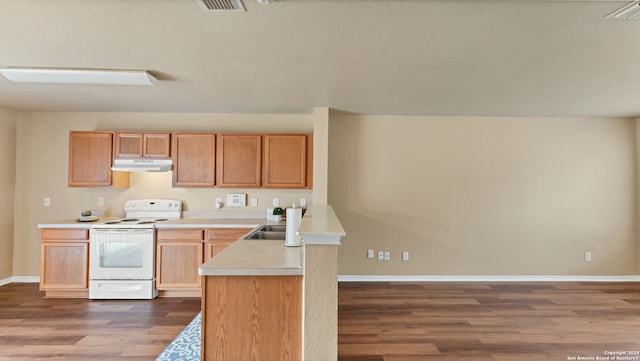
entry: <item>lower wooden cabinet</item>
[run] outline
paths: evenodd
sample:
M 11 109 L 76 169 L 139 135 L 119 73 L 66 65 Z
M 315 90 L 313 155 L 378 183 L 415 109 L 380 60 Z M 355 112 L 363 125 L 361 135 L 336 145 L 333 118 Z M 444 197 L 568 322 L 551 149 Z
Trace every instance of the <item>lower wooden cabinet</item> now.
M 198 267 L 207 260 L 217 254 L 251 230 L 251 228 L 231 228 L 197 229 L 186 228 L 182 229 L 158 229 L 157 234 L 156 261 L 156 286 L 160 296 L 200 296 L 202 287 L 201 278 L 198 273 Z
M 252 228 L 219 228 L 201 229 L 186 228 L 182 229 L 159 229 L 157 233 L 156 256 L 156 286 L 160 296 L 199 297 L 202 291 L 202 278 L 198 273 L 199 266 L 206 261 L 252 230 Z M 46 228 L 41 230 L 40 290 L 47 292 L 45 297 L 76 298 L 88 298 L 89 266 L 89 229 Z
M 206 261 L 219 253 L 231 244 L 252 230 L 252 228 L 217 228 L 213 229 L 205 229 L 206 249 Z
M 45 291 L 47 297 L 82 298 L 88 297 L 89 245 L 89 229 L 57 229 L 42 229 L 41 233 L 40 280 L 40 290 Z
M 198 273 L 198 266 L 204 262 L 204 254 L 203 229 L 161 229 L 157 231 L 156 264 L 156 286 L 161 296 L 168 296 L 177 292 L 162 292 L 165 291 L 183 291 L 179 294 L 188 295 L 200 295 L 201 283 L 201 279 Z

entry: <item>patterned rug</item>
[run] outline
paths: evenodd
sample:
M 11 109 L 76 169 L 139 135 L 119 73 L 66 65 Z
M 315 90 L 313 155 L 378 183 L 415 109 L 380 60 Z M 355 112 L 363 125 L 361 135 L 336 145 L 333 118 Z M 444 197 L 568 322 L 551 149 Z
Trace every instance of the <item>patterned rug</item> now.
M 201 336 L 201 314 L 199 313 L 159 356 L 156 359 L 156 361 L 200 361 Z

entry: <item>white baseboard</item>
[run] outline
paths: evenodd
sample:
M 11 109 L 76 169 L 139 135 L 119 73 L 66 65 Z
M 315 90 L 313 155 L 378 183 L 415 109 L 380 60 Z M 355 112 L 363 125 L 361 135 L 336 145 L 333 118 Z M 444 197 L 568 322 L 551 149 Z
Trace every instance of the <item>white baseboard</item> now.
M 37 276 L 15 276 L 11 277 L 0 280 L 0 286 L 2 286 L 11 283 L 39 283 L 40 281 L 39 277 Z
M 640 282 L 640 276 L 636 275 L 620 276 L 386 276 L 364 275 L 338 275 L 338 282 Z

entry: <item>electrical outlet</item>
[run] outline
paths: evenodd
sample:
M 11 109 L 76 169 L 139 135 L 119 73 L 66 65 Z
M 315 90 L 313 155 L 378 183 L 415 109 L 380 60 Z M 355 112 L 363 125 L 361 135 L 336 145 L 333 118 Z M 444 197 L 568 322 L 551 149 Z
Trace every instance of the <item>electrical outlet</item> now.
M 251 197 L 251 204 L 253 207 L 257 207 L 258 205 L 258 199 L 257 197 L 253 197 L 252 199 Z
M 98 206 L 104 206 L 104 199 L 103 197 L 99 197 L 98 196 L 97 201 Z
M 384 260 L 390 260 L 390 252 L 386 251 L 384 253 Z
M 402 254 L 402 260 L 404 261 L 408 261 L 409 259 L 409 252 L 407 251 L 403 251 Z
M 50 205 L 50 199 L 49 197 L 45 197 L 43 203 L 45 207 L 49 207 Z
M 378 251 L 378 260 L 384 260 L 384 252 L 382 251 Z
M 218 209 L 222 208 L 222 198 L 216 198 L 215 203 L 215 208 Z
M 273 207 L 278 207 L 280 206 L 280 202 L 279 198 L 273 198 Z
M 301 199 L 300 197 L 300 207 L 306 207 L 306 198 L 302 197 Z
M 367 258 L 373 259 L 374 257 L 374 250 L 372 249 L 368 249 L 367 254 Z
M 591 252 L 587 252 L 589 251 L 585 252 L 585 261 L 587 262 L 591 262 L 592 260 L 592 256 Z

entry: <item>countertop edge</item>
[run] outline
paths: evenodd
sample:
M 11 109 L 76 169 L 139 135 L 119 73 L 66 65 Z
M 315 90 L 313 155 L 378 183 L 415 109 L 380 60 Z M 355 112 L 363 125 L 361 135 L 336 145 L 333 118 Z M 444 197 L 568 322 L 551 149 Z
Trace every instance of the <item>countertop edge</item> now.
M 199 266 L 198 273 L 202 276 L 279 276 L 304 275 L 303 261 L 304 255 L 303 247 L 284 247 L 284 241 L 276 240 L 252 240 L 240 239 L 229 246 L 220 253 Z
M 37 228 L 42 229 L 54 229 L 58 228 L 59 229 L 66 228 L 87 229 L 91 228 L 90 227 L 90 223 L 97 223 L 95 222 L 79 222 L 77 223 L 59 223 L 43 224 L 39 224 L 38 223 Z
M 231 268 L 223 269 L 216 269 L 212 268 L 204 270 L 199 267 L 199 275 L 202 276 L 288 276 L 305 275 L 302 267 L 298 268 L 288 268 L 284 269 L 266 268 L 255 269 L 245 268 L 229 269 Z
M 306 212 L 298 228 L 297 233 L 302 236 L 304 244 L 311 245 L 341 245 L 340 240 L 346 233 L 335 213 L 333 209 L 330 205 L 314 205 Z

